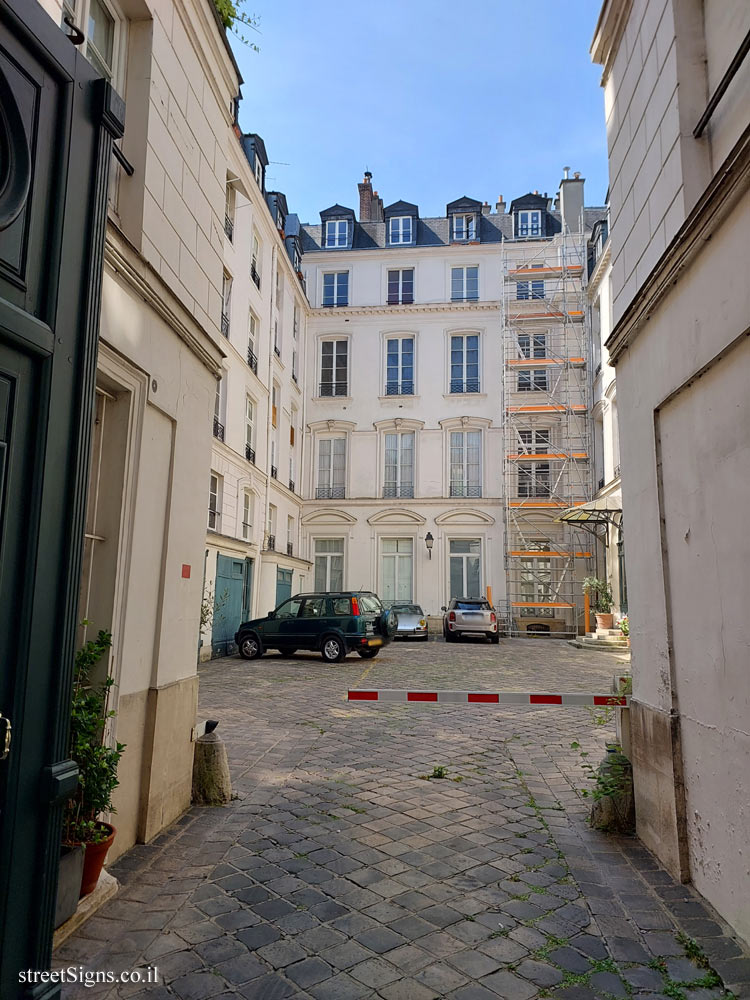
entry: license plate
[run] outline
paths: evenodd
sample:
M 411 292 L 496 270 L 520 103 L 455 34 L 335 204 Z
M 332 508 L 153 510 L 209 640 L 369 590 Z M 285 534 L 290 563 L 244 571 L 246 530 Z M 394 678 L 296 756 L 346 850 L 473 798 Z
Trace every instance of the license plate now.
M 376 638 L 374 639 L 369 639 L 367 643 L 368 646 L 378 646 L 382 645 L 382 639 Z

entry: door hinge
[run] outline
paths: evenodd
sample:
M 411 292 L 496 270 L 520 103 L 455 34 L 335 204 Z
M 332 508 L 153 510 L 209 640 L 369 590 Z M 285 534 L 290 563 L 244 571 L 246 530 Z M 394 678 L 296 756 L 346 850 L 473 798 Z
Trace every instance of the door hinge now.
M 10 720 L 0 713 L 0 760 L 4 760 L 8 757 L 10 750 L 12 738 L 12 726 Z

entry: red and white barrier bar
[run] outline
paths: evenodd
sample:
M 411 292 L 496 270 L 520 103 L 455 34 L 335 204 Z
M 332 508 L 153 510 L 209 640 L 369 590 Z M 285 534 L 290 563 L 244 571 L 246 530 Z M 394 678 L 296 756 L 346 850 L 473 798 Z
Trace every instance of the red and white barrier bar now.
M 348 694 L 348 701 L 357 701 L 399 703 L 419 702 L 445 704 L 494 704 L 517 705 L 577 706 L 626 707 L 630 705 L 630 695 L 596 694 L 582 692 L 550 693 L 439 691 L 424 691 L 387 689 L 377 690 L 349 689 Z

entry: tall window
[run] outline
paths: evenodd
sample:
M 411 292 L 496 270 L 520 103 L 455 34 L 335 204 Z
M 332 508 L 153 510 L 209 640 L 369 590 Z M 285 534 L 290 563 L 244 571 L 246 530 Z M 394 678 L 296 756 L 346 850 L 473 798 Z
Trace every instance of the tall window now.
M 544 280 L 539 279 L 518 281 L 516 287 L 516 298 L 520 300 L 537 299 L 543 299 L 545 296 L 545 284 Z
M 323 274 L 323 300 L 322 305 L 325 307 L 339 307 L 348 305 L 348 271 L 340 272 L 328 272 Z
M 348 340 L 330 340 L 321 342 L 321 369 L 320 396 L 348 396 Z
M 296 475 L 296 431 L 298 410 L 292 405 L 290 417 L 290 435 L 289 458 L 289 489 L 293 492 L 295 491 Z
M 288 555 L 292 555 L 293 551 L 295 530 L 295 519 L 291 516 L 287 516 L 287 539 L 286 550 Z
M 479 365 L 479 336 L 474 333 L 464 335 L 452 335 L 450 342 L 450 393 L 474 393 L 480 391 Z
M 315 540 L 314 564 L 315 590 L 319 592 L 339 591 L 343 590 L 344 548 L 344 538 L 319 539 Z
M 519 356 L 524 359 L 539 358 L 545 358 L 547 349 L 547 338 L 545 333 L 536 333 L 534 334 L 522 334 L 518 335 L 518 342 Z
M 532 237 L 541 235 L 541 210 L 533 210 L 531 211 L 518 211 L 516 214 L 516 237 Z
M 280 357 L 281 353 L 281 347 L 279 329 L 278 319 L 274 319 L 274 353 Z
M 232 242 L 234 233 L 234 226 L 236 199 L 236 190 L 233 184 L 229 183 L 226 185 L 225 204 L 225 213 L 224 228 L 227 236 Z
M 451 301 L 473 301 L 478 300 L 478 266 L 469 266 L 467 267 L 455 267 L 451 268 Z
M 261 245 L 257 235 L 254 231 L 252 242 L 251 277 L 257 288 L 260 289 L 261 285 Z
M 523 462 L 518 465 L 518 496 L 524 498 L 544 498 L 551 495 L 551 478 L 549 462 Z
M 543 429 L 524 429 L 518 431 L 519 449 L 522 453 L 537 454 L 544 454 L 549 452 L 551 440 L 551 431 L 548 427 Z
M 453 431 L 450 435 L 450 497 L 482 497 L 482 474 L 481 467 L 482 433 L 478 431 Z
M 213 430 L 214 435 L 219 441 L 224 441 L 225 430 L 223 421 L 225 381 L 224 376 L 216 382 L 214 405 Z
M 85 55 L 100 75 L 106 78 L 117 90 L 122 91 L 122 47 L 125 28 L 125 20 L 111 0 L 63 0 L 63 16 L 67 15 L 81 30 L 85 39 Z
M 271 402 L 272 403 L 271 410 L 271 419 L 272 427 L 276 429 L 278 422 L 278 407 L 279 389 L 278 385 L 275 381 L 272 385 Z
M 325 237 L 325 244 L 327 248 L 342 247 L 346 247 L 348 243 L 348 224 L 347 220 L 330 220 L 326 222 Z
M 254 431 L 255 419 L 255 405 L 253 400 L 248 396 L 246 396 L 245 429 L 245 456 L 248 461 L 255 463 L 255 454 L 254 445 L 255 435 Z
M 454 539 L 449 542 L 450 597 L 465 597 L 476 598 L 481 597 L 481 543 L 479 539 Z
M 517 387 L 518 391 L 547 391 L 548 387 L 548 374 L 546 369 L 530 369 L 532 370 L 519 371 L 518 376 Z
M 386 378 L 385 395 L 412 395 L 414 391 L 414 337 L 392 338 L 387 341 L 386 352 Z
M 318 482 L 316 492 L 316 499 L 342 499 L 345 495 L 346 455 L 346 438 L 342 437 L 320 439 L 318 449 Z
M 383 539 L 381 543 L 381 559 L 382 599 L 390 601 L 411 601 L 413 586 L 413 538 L 395 538 L 393 539 Z
M 293 336 L 294 340 L 297 340 L 299 336 L 300 316 L 300 307 L 296 302 L 294 306 L 293 317 Z
M 249 318 L 248 343 L 248 350 L 247 361 L 250 368 L 257 374 L 258 361 L 256 350 L 259 326 L 259 322 L 256 315 L 250 309 Z
M 267 548 L 270 550 L 276 550 L 276 536 L 277 514 L 277 507 L 273 504 L 269 504 L 266 529 L 267 533 Z
M 520 590 L 522 599 L 534 604 L 548 602 L 552 599 L 552 583 L 551 560 L 547 558 L 527 558 L 521 560 Z M 528 614 L 540 616 L 543 611 L 547 611 L 550 616 L 554 613 L 552 608 L 544 609 L 535 608 L 529 609 Z M 527 609 L 522 609 L 522 614 Z
M 476 218 L 474 214 L 453 215 L 453 239 L 456 241 L 470 241 L 476 239 Z
M 208 521 L 208 528 L 214 530 L 218 530 L 220 525 L 221 511 L 221 477 L 211 472 L 209 486 Z
M 247 540 L 251 539 L 253 518 L 253 496 L 250 490 L 245 490 L 243 494 L 242 519 L 241 532 L 243 540 Z
M 228 337 L 229 332 L 232 286 L 233 282 L 232 277 L 227 271 L 224 271 L 222 285 L 222 302 L 221 325 L 221 330 L 224 335 Z
M 383 496 L 387 498 L 412 498 L 414 494 L 414 458 L 415 436 L 414 432 L 395 432 L 385 434 L 385 459 Z
M 408 216 L 406 217 L 394 217 L 389 220 L 389 242 L 392 244 L 404 244 L 412 242 L 412 218 Z
M 276 271 L 276 290 L 275 297 L 277 309 L 281 309 L 283 300 L 284 282 L 283 274 L 280 268 Z
M 413 294 L 414 284 L 414 268 L 406 269 L 389 269 L 387 275 L 387 304 L 412 304 L 414 300 Z

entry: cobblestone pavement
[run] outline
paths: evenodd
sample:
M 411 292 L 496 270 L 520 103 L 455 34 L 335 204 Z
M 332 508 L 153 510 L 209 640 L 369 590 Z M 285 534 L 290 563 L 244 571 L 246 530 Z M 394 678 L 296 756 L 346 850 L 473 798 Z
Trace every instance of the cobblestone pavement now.
M 251 664 L 230 657 L 201 668 L 201 717 L 218 718 L 229 755 L 236 800 L 222 809 L 194 808 L 152 844 L 136 847 L 113 866 L 121 892 L 58 951 L 55 963 L 115 971 L 157 965 L 160 986 L 65 987 L 65 996 L 198 1000 L 233 997 L 262 1000 L 288 997 L 481 1000 L 553 997 L 565 1000 L 623 997 L 699 1000 L 725 996 L 722 981 L 739 997 L 750 996 L 750 960 L 692 889 L 675 883 L 634 839 L 608 837 L 586 827 L 585 762 L 598 763 L 614 725 L 578 708 L 367 704 L 346 702 L 346 687 L 437 687 L 458 689 L 607 691 L 622 663 L 612 654 L 576 650 L 558 641 L 504 640 L 499 645 L 434 643 L 390 646 L 371 663 L 352 656 L 333 668 L 311 654 L 285 658 L 272 654 Z M 447 777 L 427 779 L 435 768 L 445 768 Z

